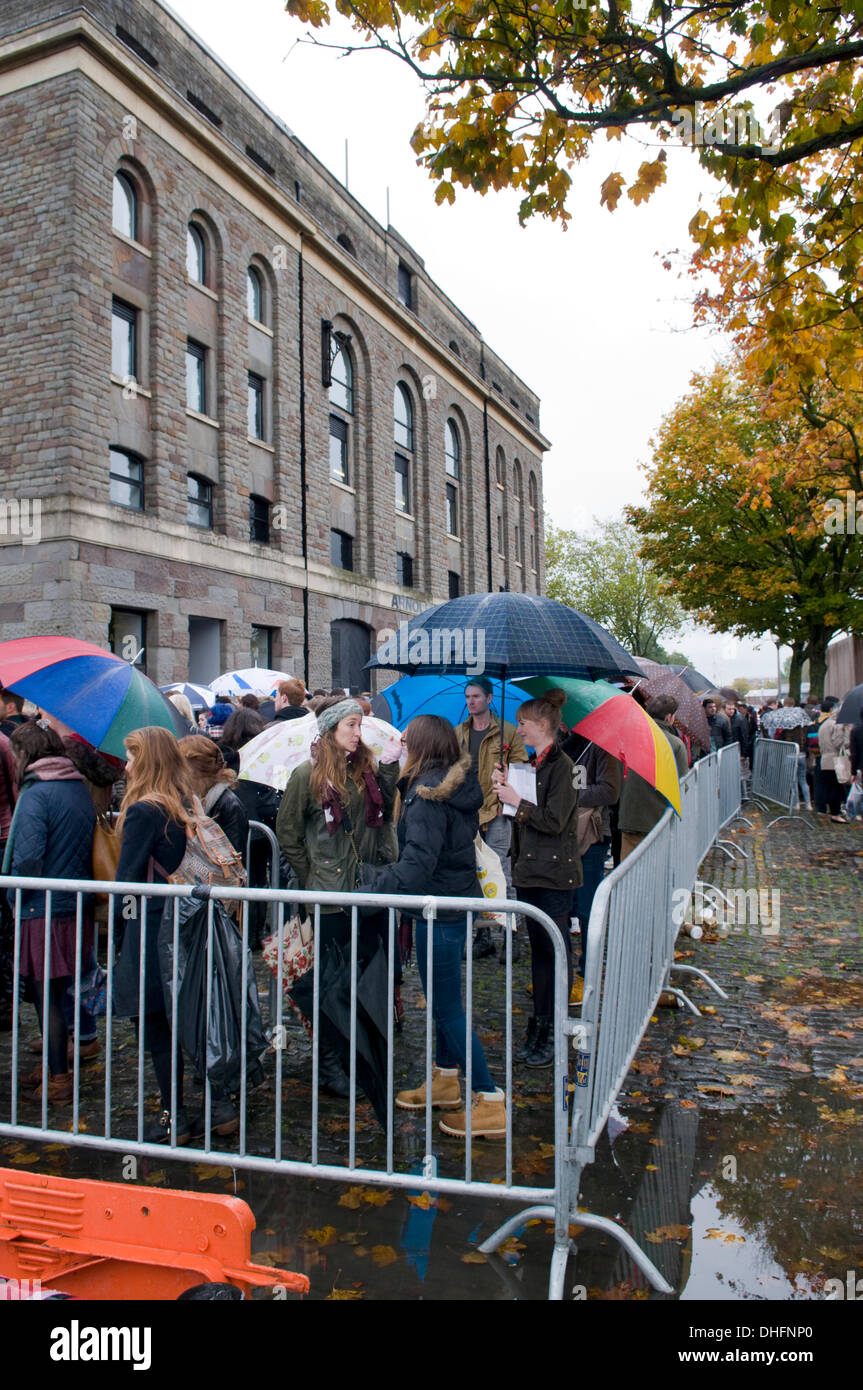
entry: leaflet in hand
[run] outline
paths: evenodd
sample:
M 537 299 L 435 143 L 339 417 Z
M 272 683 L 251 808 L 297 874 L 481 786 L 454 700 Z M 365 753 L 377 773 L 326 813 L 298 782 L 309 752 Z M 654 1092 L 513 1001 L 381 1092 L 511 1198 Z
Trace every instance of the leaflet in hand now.
M 536 769 L 528 764 L 510 764 L 507 770 L 507 781 L 520 798 L 533 804 L 537 805 L 536 782 Z M 516 812 L 517 807 L 507 804 L 503 804 L 503 814 L 512 817 Z

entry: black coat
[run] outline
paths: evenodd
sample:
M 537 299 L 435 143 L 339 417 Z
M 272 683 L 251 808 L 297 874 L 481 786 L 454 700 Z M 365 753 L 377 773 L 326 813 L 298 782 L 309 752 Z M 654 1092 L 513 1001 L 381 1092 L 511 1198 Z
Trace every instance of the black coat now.
M 470 769 L 470 758 L 468 754 L 450 767 L 429 768 L 406 790 L 402 781 L 399 786 L 403 799 L 397 830 L 399 849 L 399 861 L 379 868 L 361 865 L 360 888 L 381 893 L 470 897 L 483 897 L 478 880 L 475 840 L 479 830 L 478 814 L 484 799 L 480 783 Z M 438 919 L 443 921 L 463 919 L 465 913 L 439 912 Z M 419 919 L 421 912 L 417 910 L 406 914 Z
M 245 862 L 249 822 L 249 818 L 241 800 L 231 788 L 222 783 L 223 788 L 218 797 L 211 801 L 209 796 L 205 798 L 204 805 L 208 815 L 219 825 L 234 848 L 241 856 Z
M 145 956 L 146 980 L 144 998 L 144 1013 L 159 1012 L 165 1008 L 164 995 L 159 971 L 158 940 L 164 901 L 173 901 L 153 897 L 117 900 L 114 910 L 115 938 L 119 943 L 114 975 L 114 1009 L 119 1016 L 137 1016 L 139 1012 L 140 923 L 143 914 L 142 903 L 147 902 L 147 926 Z M 185 827 L 172 820 L 162 808 L 142 800 L 130 807 L 123 826 L 121 851 L 116 881 L 140 883 L 162 881 L 178 869 L 185 853 L 187 839 Z M 126 919 L 122 913 L 132 910 L 135 914 Z M 151 859 L 155 861 L 155 869 L 151 870 Z
M 562 890 L 574 888 L 582 884 L 581 860 L 578 850 L 578 791 L 575 785 L 573 763 L 557 744 L 553 744 L 537 770 L 536 785 L 537 805 L 522 799 L 514 816 L 511 846 L 513 886 Z

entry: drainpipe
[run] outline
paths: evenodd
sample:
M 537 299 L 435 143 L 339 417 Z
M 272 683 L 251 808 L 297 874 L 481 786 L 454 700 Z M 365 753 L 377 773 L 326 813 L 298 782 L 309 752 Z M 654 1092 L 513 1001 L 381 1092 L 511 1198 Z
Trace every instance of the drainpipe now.
M 303 592 L 303 654 L 304 680 L 308 690 L 310 675 L 309 595 L 307 496 L 307 464 L 305 398 L 304 349 L 304 269 L 303 250 L 301 241 L 298 255 L 299 381 L 300 445 L 301 541 L 301 552 L 305 569 Z
M 487 517 L 487 559 L 488 591 L 493 592 L 492 526 L 489 443 L 488 428 L 488 398 L 484 391 L 483 398 L 483 432 L 485 475 L 486 509 Z M 486 378 L 486 372 L 484 360 L 484 343 L 481 347 L 480 373 L 484 383 Z

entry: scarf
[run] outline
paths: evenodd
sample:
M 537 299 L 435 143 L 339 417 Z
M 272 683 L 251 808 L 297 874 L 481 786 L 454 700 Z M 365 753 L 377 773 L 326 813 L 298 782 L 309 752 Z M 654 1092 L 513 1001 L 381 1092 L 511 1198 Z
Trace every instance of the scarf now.
M 382 794 L 376 779 L 371 771 L 367 769 L 363 774 L 366 827 L 379 828 L 384 824 L 384 806 Z M 347 828 L 350 832 L 350 823 L 346 807 L 342 803 L 334 788 L 330 784 L 322 804 L 328 833 L 332 837 L 347 819 Z

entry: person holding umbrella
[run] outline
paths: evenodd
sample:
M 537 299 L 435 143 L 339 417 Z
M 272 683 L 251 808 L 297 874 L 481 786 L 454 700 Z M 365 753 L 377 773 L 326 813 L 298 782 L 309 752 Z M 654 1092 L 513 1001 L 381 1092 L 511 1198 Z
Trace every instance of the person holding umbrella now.
M 396 857 L 396 844 L 392 821 L 401 750 L 400 742 L 384 749 L 379 766 L 361 737 L 362 709 L 355 699 L 334 700 L 317 711 L 319 736 L 312 748 L 312 758 L 294 769 L 283 795 L 276 823 L 278 841 L 303 890 L 348 893 L 356 890 L 359 864 L 385 865 Z M 349 949 L 352 918 L 343 909 L 324 906 L 320 914 L 321 971 L 332 948 Z M 342 1062 L 333 1047 L 320 1045 L 319 1072 L 322 1087 L 336 1096 L 347 1097 L 349 1089 Z M 378 913 L 361 922 L 358 942 L 360 976 L 386 935 L 386 914 Z
M 569 925 L 573 891 L 583 883 L 578 846 L 578 792 L 573 763 L 556 740 L 567 695 L 562 689 L 553 688 L 521 705 L 517 712 L 519 735 L 536 750 L 536 804 L 521 799 L 508 783 L 505 767 L 498 765 L 494 775 L 494 788 L 501 802 L 515 807 L 512 836 L 512 879 L 519 897 L 546 913 L 557 926 L 565 946 L 568 965 L 567 1001 L 572 988 L 572 967 Z M 554 950 L 544 930 L 529 919 L 527 925 L 531 949 L 534 1013 L 529 1023 L 523 1047 L 516 1055 L 529 1066 L 539 1068 L 553 1065 Z

